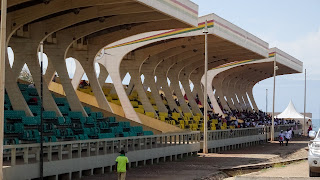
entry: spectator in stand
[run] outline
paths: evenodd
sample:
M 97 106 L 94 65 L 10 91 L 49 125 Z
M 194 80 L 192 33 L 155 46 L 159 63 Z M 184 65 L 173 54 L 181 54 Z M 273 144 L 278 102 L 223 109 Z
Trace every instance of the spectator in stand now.
M 28 88 L 30 88 L 34 89 L 35 88 L 35 84 L 33 83 L 32 83 L 28 85 Z
M 84 88 L 89 85 L 87 83 L 85 80 L 82 80 L 80 83 L 79 87 L 83 89 Z
M 28 104 L 29 105 L 37 105 L 38 103 L 38 99 L 35 97 L 33 97 L 29 99 Z

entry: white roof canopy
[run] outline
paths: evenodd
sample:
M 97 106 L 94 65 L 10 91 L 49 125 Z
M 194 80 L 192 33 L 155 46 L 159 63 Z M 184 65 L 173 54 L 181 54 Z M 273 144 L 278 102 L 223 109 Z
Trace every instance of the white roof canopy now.
M 280 114 L 276 116 L 276 118 L 291 119 L 303 119 L 304 117 L 304 115 L 303 115 L 298 112 L 297 111 L 293 103 L 292 102 L 291 100 L 289 103 L 289 104 L 285 110 Z M 310 119 L 312 118 L 306 117 L 306 119 Z

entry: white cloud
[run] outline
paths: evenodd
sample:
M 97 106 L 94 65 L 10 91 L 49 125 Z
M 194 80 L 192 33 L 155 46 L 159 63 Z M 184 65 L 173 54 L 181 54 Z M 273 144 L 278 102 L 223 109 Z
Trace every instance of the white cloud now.
M 311 80 L 320 80 L 320 52 L 319 54 L 320 46 L 320 28 L 319 26 L 318 31 L 307 34 L 298 39 L 290 41 L 284 42 L 279 41 L 275 40 L 273 41 L 269 41 L 270 45 L 270 47 L 277 47 L 300 60 L 304 63 L 304 68 L 306 68 L 308 73 L 308 77 L 307 78 Z M 299 75 L 291 75 L 286 77 L 290 78 L 299 79 L 303 78 L 303 76 Z

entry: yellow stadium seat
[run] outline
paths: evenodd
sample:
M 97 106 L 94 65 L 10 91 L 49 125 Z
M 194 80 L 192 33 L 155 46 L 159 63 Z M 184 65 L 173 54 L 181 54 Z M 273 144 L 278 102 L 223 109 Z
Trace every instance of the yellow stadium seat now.
M 184 123 L 185 121 L 185 125 L 189 125 L 189 120 L 185 120 Z
M 132 105 L 134 108 L 138 108 L 139 106 L 137 101 L 130 101 Z
M 183 115 L 189 119 L 193 116 L 192 115 L 191 113 L 183 113 L 185 114 Z
M 163 100 L 163 104 L 166 105 L 168 105 L 168 102 L 165 100 Z
M 179 118 L 180 117 L 180 113 L 172 113 L 173 118 L 174 117 L 178 117 Z
M 109 95 L 111 96 L 113 100 L 118 100 L 119 99 L 117 94 L 113 94 Z
M 109 94 L 111 90 L 111 89 L 103 87 L 102 89 L 105 95 Z
M 144 109 L 143 105 L 138 105 L 139 108 Z
M 204 116 L 200 113 L 196 113 L 196 116 L 202 117 Z
M 146 115 L 150 117 L 155 118 L 155 114 L 152 112 L 146 112 Z
M 158 111 L 158 107 L 157 106 L 153 106 L 153 108 L 157 111 Z
M 128 97 L 130 101 L 134 101 L 136 99 L 131 95 L 128 96 Z
M 226 130 L 228 128 L 224 126 L 223 127 L 222 125 L 221 130 Z
M 156 103 L 154 99 L 150 99 L 150 103 L 153 105 L 156 105 Z
M 168 113 L 164 112 L 159 112 L 160 117 L 161 116 L 165 116 L 163 117 L 168 118 Z
M 182 120 L 179 121 L 180 124 L 184 124 L 184 121 Z
M 135 111 L 139 113 L 144 114 L 144 109 L 138 108 L 134 108 Z
M 224 122 L 222 126 L 225 127 L 227 127 L 227 123 Z
M 134 98 L 138 98 L 138 94 L 137 91 L 133 91 L 131 94 Z
M 192 118 L 196 121 L 200 121 L 200 116 L 195 116 Z
M 120 100 L 111 100 L 111 103 L 113 103 L 117 105 L 121 106 L 121 104 Z
M 229 129 L 235 129 L 235 126 L 233 125 L 229 127 L 231 128 Z
M 214 127 L 211 127 L 211 130 L 216 130 L 216 129 L 215 125 Z
M 165 116 L 160 116 L 162 115 L 159 116 L 161 121 L 165 121 Z
M 107 101 L 111 102 L 112 101 L 112 97 L 108 96 L 106 96 Z

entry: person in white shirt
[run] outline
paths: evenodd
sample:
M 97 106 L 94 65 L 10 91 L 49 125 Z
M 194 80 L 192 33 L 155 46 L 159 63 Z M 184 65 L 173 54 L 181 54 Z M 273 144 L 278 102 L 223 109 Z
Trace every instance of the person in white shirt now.
M 282 129 L 279 135 L 279 140 L 280 146 L 283 146 L 283 142 L 285 137 L 285 133 L 284 135 L 283 131 Z
M 291 137 L 291 132 L 290 134 L 289 130 L 286 130 L 284 134 L 285 135 L 286 145 L 287 147 L 288 145 L 288 143 Z

